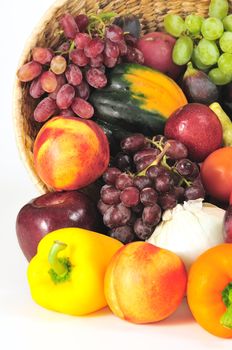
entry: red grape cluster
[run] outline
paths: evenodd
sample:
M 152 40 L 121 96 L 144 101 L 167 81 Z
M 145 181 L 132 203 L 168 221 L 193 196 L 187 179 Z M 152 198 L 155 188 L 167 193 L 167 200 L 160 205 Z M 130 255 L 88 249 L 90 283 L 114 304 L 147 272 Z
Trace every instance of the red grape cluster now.
M 32 51 L 32 60 L 21 67 L 18 71 L 18 77 L 21 82 L 30 82 L 30 95 L 35 99 L 39 99 L 39 102 L 34 111 L 34 119 L 38 122 L 43 122 L 55 114 L 66 116 L 77 116 L 86 119 L 93 117 L 94 111 L 93 106 L 87 101 L 89 97 L 91 88 L 101 89 L 107 84 L 106 68 L 111 68 L 123 61 L 130 62 L 143 63 L 143 54 L 134 46 L 137 40 L 133 35 L 125 34 L 119 26 L 112 24 L 104 27 L 104 33 L 100 34 L 91 25 L 92 32 L 87 33 L 90 24 L 90 18 L 83 14 L 79 15 L 75 17 L 67 13 L 60 19 L 60 25 L 66 38 L 64 42 L 55 50 L 49 48 L 35 47 Z M 103 23 L 101 16 L 101 23 Z
M 117 155 L 113 163 L 113 167 L 109 167 L 103 176 L 105 184 L 101 189 L 100 198 L 98 204 L 98 208 L 103 217 L 103 221 L 106 227 L 110 228 L 109 235 L 125 243 L 128 243 L 135 240 L 147 240 L 161 220 L 163 211 L 174 208 L 178 203 L 183 203 L 184 200 L 192 200 L 200 198 L 204 198 L 205 194 L 203 186 L 200 178 L 198 164 L 191 162 L 188 158 L 188 151 L 184 144 L 175 140 L 167 140 L 163 135 L 158 135 L 151 140 L 147 139 L 141 134 L 134 134 L 122 140 L 121 145 L 122 152 Z

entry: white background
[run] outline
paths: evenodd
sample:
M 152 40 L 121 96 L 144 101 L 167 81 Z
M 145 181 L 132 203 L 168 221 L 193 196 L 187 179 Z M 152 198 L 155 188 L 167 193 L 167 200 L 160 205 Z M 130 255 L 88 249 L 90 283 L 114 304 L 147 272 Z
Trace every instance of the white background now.
M 30 295 L 26 277 L 27 262 L 18 246 L 15 231 L 15 219 L 20 208 L 32 198 L 39 195 L 20 160 L 15 141 L 12 120 L 12 90 L 17 64 L 25 43 L 32 30 L 48 7 L 52 4 L 52 0 L 41 0 L 37 1 L 22 0 L 18 1 L 1 1 L 0 35 L 1 39 L 0 52 L 0 109 L 1 113 L 0 120 L 0 228 L 0 349 L 57 349 L 81 349 L 157 349 L 232 349 L 232 340 L 219 339 L 202 330 L 193 319 L 185 303 L 181 307 L 173 316 L 166 320 L 157 324 L 143 325 L 134 325 L 115 317 L 106 309 L 94 315 L 80 318 L 57 314 L 41 308 L 32 301 Z

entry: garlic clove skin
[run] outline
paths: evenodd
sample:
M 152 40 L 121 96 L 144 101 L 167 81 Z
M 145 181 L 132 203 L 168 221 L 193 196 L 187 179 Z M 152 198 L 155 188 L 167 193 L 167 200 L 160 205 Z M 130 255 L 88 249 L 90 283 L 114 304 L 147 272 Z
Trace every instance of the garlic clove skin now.
M 154 232 L 147 241 L 148 242 L 159 247 L 167 249 L 177 254 L 184 261 L 187 271 L 188 271 L 191 265 L 199 255 L 210 248 L 224 242 L 224 234 L 223 223 L 225 212 L 224 210 L 213 205 L 205 203 L 201 200 L 190 201 L 186 202 L 182 205 L 178 204 L 174 209 L 165 211 L 163 215 L 162 221 L 156 228 Z

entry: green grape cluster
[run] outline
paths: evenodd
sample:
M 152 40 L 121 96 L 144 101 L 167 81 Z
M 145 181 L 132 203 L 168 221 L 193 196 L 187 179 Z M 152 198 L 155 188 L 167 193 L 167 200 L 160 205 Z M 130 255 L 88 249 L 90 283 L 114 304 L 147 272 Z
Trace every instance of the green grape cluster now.
M 190 14 L 184 19 L 179 15 L 170 13 L 165 16 L 164 21 L 164 28 L 168 33 L 177 38 L 173 51 L 172 57 L 174 62 L 178 65 L 184 65 L 191 61 L 195 67 L 208 73 L 209 78 L 217 85 L 225 85 L 232 81 L 232 14 L 228 14 L 229 10 L 229 5 L 228 0 L 211 0 L 209 7 L 209 18 L 203 18 L 195 14 Z

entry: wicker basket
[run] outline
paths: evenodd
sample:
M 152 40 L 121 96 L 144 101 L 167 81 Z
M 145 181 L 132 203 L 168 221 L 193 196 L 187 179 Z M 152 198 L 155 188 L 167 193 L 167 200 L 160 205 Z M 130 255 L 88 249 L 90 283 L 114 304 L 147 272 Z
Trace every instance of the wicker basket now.
M 90 0 L 57 0 L 54 4 L 45 14 L 38 25 L 35 29 L 25 47 L 18 66 L 20 66 L 31 59 L 31 49 L 36 46 L 45 46 L 56 47 L 60 36 L 54 35 L 58 29 L 58 20 L 65 12 L 69 12 L 73 14 L 83 13 L 87 14 L 102 11 L 114 11 L 120 15 L 128 13 L 135 14 L 139 16 L 144 34 L 158 29 L 162 29 L 162 24 L 165 14 L 170 12 L 180 14 L 184 16 L 190 13 L 195 13 L 199 15 L 206 16 L 208 12 L 208 7 L 211 0 L 200 0 L 202 1 L 190 0 L 185 1 L 177 0 L 103 0 L 98 1 Z M 33 164 L 33 143 L 40 126 L 32 119 L 34 103 L 28 92 L 29 84 L 21 84 L 16 78 L 14 93 L 14 121 L 15 131 L 19 152 L 30 174 L 33 181 L 42 194 L 51 190 L 40 180 L 35 171 Z M 229 0 L 230 6 L 232 10 L 232 0 Z

